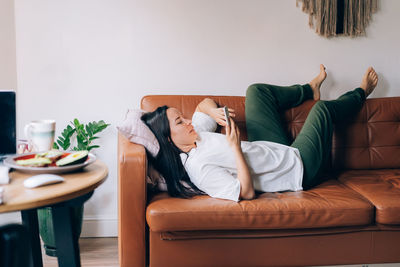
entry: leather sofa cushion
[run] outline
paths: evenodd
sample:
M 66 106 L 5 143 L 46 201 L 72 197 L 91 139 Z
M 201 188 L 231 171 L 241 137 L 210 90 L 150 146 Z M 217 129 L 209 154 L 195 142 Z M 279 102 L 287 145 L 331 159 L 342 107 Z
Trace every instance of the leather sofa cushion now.
M 197 196 L 192 199 L 171 198 L 165 193 L 158 194 L 151 199 L 146 212 L 147 222 L 151 230 L 156 232 L 171 231 L 203 230 L 266 229 L 291 229 L 367 225 L 374 221 L 374 208 L 369 202 L 356 192 L 335 180 L 329 180 L 310 190 L 306 191 L 291 192 L 261 193 L 257 198 L 250 201 L 245 201 L 236 202 L 227 200 L 212 198 L 208 196 Z
M 382 224 L 400 224 L 400 169 L 383 169 L 379 170 L 351 170 L 341 173 L 338 177 L 339 181 L 356 191 L 370 201 L 376 207 L 376 222 Z

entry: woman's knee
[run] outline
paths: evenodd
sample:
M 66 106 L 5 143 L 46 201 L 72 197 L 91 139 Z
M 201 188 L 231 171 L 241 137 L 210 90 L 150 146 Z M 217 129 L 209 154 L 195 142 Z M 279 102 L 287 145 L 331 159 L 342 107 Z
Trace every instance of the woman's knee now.
M 253 97 L 258 97 L 262 95 L 268 94 L 270 92 L 269 85 L 267 84 L 260 83 L 256 83 L 251 85 L 247 88 L 246 94 L 246 98 Z
M 323 100 L 319 100 L 314 104 L 313 109 L 315 109 L 321 111 L 328 111 L 328 109 L 329 103 L 327 101 Z
M 310 114 L 314 114 L 313 116 L 321 117 L 325 117 L 330 116 L 329 102 L 328 101 L 320 100 L 315 103 L 310 112 Z
M 259 94 L 260 90 L 260 84 L 254 84 L 250 85 L 247 89 L 246 94 L 246 98 L 250 96 L 256 95 Z

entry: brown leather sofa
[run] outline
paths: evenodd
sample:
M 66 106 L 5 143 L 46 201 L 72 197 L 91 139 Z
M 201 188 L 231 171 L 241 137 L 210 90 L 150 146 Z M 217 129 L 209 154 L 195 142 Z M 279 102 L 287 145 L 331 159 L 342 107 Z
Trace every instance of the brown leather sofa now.
M 335 127 L 332 156 L 332 169 L 324 175 L 324 182 L 311 190 L 296 192 L 258 193 L 255 200 L 235 202 L 203 196 L 198 196 L 191 199 L 170 198 L 166 192 L 154 193 L 147 190 L 146 181 L 147 161 L 144 147 L 130 142 L 120 134 L 118 138 L 119 212 L 119 259 L 122 267 L 146 266 L 158 267 L 179 266 L 295 266 L 353 264 L 400 262 L 400 97 L 368 99 L 361 111 Z M 148 111 L 165 104 L 180 109 L 186 117 L 191 117 L 197 104 L 206 96 L 161 96 L 153 95 L 142 98 L 141 108 Z M 293 138 L 299 133 L 309 111 L 315 102 L 310 100 L 297 107 L 283 112 L 282 117 L 287 124 L 288 134 Z M 221 105 L 226 105 L 236 110 L 236 120 L 241 129 L 242 138 L 246 139 L 244 107 L 244 97 L 232 96 L 208 96 Z

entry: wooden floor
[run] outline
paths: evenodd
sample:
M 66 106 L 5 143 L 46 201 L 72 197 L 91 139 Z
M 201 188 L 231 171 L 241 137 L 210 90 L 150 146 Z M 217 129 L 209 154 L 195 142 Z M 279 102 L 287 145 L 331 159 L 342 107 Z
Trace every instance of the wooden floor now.
M 118 267 L 118 243 L 117 238 L 81 238 L 79 242 L 80 246 L 81 262 L 81 267 Z M 43 264 L 44 267 L 58 267 L 57 259 L 46 255 L 42 246 Z
M 118 242 L 116 237 L 114 238 L 80 238 L 81 266 L 83 267 L 119 267 L 118 258 Z M 50 257 L 45 254 L 42 247 L 43 263 L 43 267 L 58 267 L 57 259 L 54 257 Z M 329 266 L 332 267 L 399 267 L 400 263 L 396 263 L 394 264 L 377 264 L 361 265 Z

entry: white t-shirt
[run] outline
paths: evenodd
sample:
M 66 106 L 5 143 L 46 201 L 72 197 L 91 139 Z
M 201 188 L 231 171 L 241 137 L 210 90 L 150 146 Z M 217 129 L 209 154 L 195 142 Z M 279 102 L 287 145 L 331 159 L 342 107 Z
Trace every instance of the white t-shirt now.
M 198 135 L 196 142 L 197 147 L 192 149 L 188 154 L 182 153 L 181 156 L 182 162 L 192 182 L 200 189 L 212 197 L 239 201 L 240 189 L 240 182 L 237 178 L 237 170 L 235 156 L 228 143 L 225 135 L 214 132 L 217 127 L 216 122 L 209 116 L 204 113 L 199 112 L 195 112 L 192 118 L 192 123 Z M 242 141 L 241 146 L 244 156 L 248 165 L 255 190 L 266 192 L 288 191 L 295 191 L 302 190 L 303 165 L 298 149 L 277 143 L 265 141 L 256 141 L 252 142 Z

